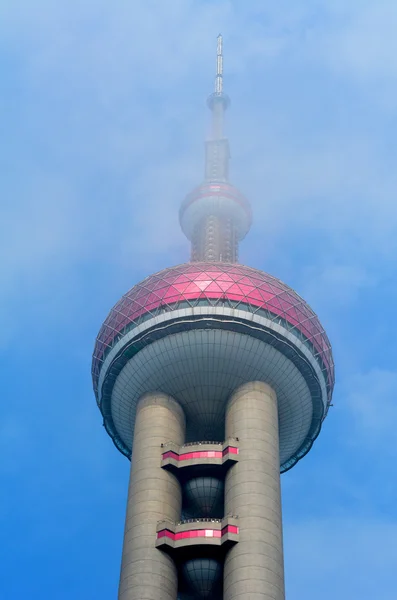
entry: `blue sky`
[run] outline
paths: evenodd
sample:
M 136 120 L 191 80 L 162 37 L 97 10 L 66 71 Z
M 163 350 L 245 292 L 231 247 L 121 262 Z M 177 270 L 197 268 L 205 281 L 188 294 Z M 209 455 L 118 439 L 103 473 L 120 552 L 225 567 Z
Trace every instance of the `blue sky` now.
M 283 479 L 287 600 L 374 600 L 395 600 L 397 581 L 397 480 L 395 476 L 397 407 L 397 344 L 395 334 L 397 227 L 396 123 L 397 101 L 397 5 L 394 0 L 244 0 L 152 0 L 138 1 L 14 0 L 0 5 L 0 64 L 3 82 L 0 109 L 2 115 L 0 253 L 0 338 L 2 393 L 0 428 L 0 533 L 0 599 L 106 600 L 116 597 L 129 464 L 114 448 L 102 427 L 91 386 L 90 363 L 95 336 L 109 309 L 128 288 L 151 272 L 188 260 L 188 245 L 179 228 L 176 212 L 185 194 L 200 181 L 203 171 L 203 142 L 210 123 L 204 101 L 212 89 L 216 35 L 224 34 L 226 88 L 233 100 L 227 123 L 232 152 L 231 179 L 251 199 L 255 220 L 250 234 L 241 246 L 241 261 L 278 276 L 304 296 L 321 318 L 333 343 L 337 372 L 334 406 L 311 453 Z

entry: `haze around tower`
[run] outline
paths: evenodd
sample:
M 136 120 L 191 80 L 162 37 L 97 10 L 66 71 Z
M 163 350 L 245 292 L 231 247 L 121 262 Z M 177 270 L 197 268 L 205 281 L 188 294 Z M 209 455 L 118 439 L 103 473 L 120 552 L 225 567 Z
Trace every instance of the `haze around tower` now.
M 5 141 L 2 145 L 1 289 L 2 325 L 0 333 L 4 385 L 1 426 L 3 487 L 9 491 L 3 502 L 3 531 L 10 541 L 2 559 L 6 576 L 0 587 L 4 596 L 87 598 L 86 569 L 97 568 L 96 597 L 112 597 L 117 561 L 99 570 L 110 545 L 119 546 L 113 531 L 120 528 L 126 465 L 109 448 L 97 425 L 86 364 L 99 321 L 119 295 L 149 272 L 187 259 L 188 249 L 177 222 L 177 209 L 186 190 L 194 185 L 202 160 L 201 137 L 210 120 L 204 106 L 213 64 L 211 40 L 222 30 L 228 49 L 228 89 L 233 99 L 233 118 L 227 115 L 228 136 L 232 143 L 231 178 L 249 197 L 256 215 L 253 230 L 241 247 L 243 261 L 278 275 L 295 287 L 315 308 L 332 336 L 339 367 L 336 405 L 313 455 L 283 480 L 289 536 L 286 540 L 287 597 L 360 598 L 394 599 L 395 484 L 388 471 L 394 458 L 395 395 L 397 390 L 396 351 L 388 310 L 395 302 L 396 213 L 394 160 L 395 36 L 396 9 L 393 2 L 295 2 L 288 7 L 264 2 L 146 2 L 140 7 L 109 7 L 105 2 L 3 3 L 0 13 L 5 89 L 2 99 Z M 68 558 L 60 564 L 58 551 L 61 544 Z M 28 323 L 31 345 L 22 344 Z M 17 577 L 22 563 L 29 577 Z M 293 504 L 286 501 L 293 486 Z M 373 547 L 379 550 L 373 563 Z

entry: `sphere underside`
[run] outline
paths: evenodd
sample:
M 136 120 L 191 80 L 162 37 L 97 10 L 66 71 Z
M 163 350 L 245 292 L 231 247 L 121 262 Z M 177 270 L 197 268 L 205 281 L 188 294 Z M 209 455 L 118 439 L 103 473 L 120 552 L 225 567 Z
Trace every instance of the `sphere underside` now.
M 319 432 L 331 398 L 333 383 L 333 363 L 329 342 L 317 318 L 304 301 L 285 285 L 268 275 L 240 265 L 212 263 L 192 263 L 169 269 L 148 278 L 127 293 L 110 313 L 98 337 L 93 359 L 93 379 L 105 426 L 117 447 L 128 457 L 131 453 L 136 404 L 143 393 L 158 390 L 171 395 L 183 406 L 187 421 L 187 441 L 210 439 L 220 441 L 224 439 L 224 417 L 226 404 L 233 390 L 244 383 L 255 380 L 265 381 L 275 389 L 278 399 L 280 439 L 280 466 L 282 471 L 289 469 L 308 451 Z
M 135 407 L 139 399 L 144 393 L 154 390 L 160 390 L 174 397 L 184 409 L 187 424 L 186 441 L 209 440 L 224 440 L 224 418 L 227 401 L 233 390 L 244 383 L 257 380 L 265 381 L 275 389 L 278 397 L 280 437 L 280 460 L 282 466 L 298 451 L 306 439 L 312 423 L 313 411 L 311 394 L 307 384 L 297 367 L 279 351 L 269 344 L 241 333 L 230 331 L 197 329 L 167 336 L 148 345 L 126 364 L 118 376 L 112 391 L 111 408 L 114 425 L 126 447 L 132 449 Z

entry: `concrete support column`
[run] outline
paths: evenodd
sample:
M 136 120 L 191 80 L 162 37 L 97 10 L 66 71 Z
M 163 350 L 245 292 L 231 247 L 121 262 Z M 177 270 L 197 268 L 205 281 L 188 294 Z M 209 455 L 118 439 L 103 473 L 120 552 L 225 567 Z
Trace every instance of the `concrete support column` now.
M 175 476 L 161 468 L 161 442 L 172 441 L 179 445 L 184 444 L 185 420 L 182 409 L 173 398 L 158 392 L 146 394 L 140 399 L 137 409 L 134 436 L 123 550 L 118 600 L 176 600 L 178 583 L 177 572 L 171 557 L 155 547 L 157 521 L 164 520 L 179 521 L 181 513 L 181 487 Z
M 239 461 L 227 473 L 225 485 L 225 514 L 238 514 L 239 532 L 239 542 L 230 550 L 225 559 L 224 574 L 224 600 L 285 600 L 284 583 L 281 505 L 277 397 L 270 385 L 257 381 L 242 385 L 231 395 L 226 412 L 226 438 L 239 437 Z

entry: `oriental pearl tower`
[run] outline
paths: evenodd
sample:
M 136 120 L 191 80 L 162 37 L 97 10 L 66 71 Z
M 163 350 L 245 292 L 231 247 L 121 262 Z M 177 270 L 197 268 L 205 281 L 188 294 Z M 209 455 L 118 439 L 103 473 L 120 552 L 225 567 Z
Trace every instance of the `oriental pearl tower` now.
M 222 36 L 218 36 L 215 90 L 207 100 L 212 116 L 211 136 L 206 143 L 204 180 L 183 200 L 179 215 L 182 230 L 191 243 L 191 261 L 151 275 L 130 289 L 111 310 L 100 330 L 94 349 L 92 370 L 95 393 L 105 428 L 118 450 L 131 460 L 131 467 L 119 589 L 119 600 L 281 600 L 285 599 L 280 474 L 293 467 L 311 448 L 330 406 L 334 382 L 334 367 L 330 342 L 315 313 L 298 294 L 275 277 L 238 263 L 238 246 L 251 227 L 251 209 L 246 197 L 229 182 L 229 143 L 223 132 L 224 114 L 230 102 L 223 90 L 223 63 Z

